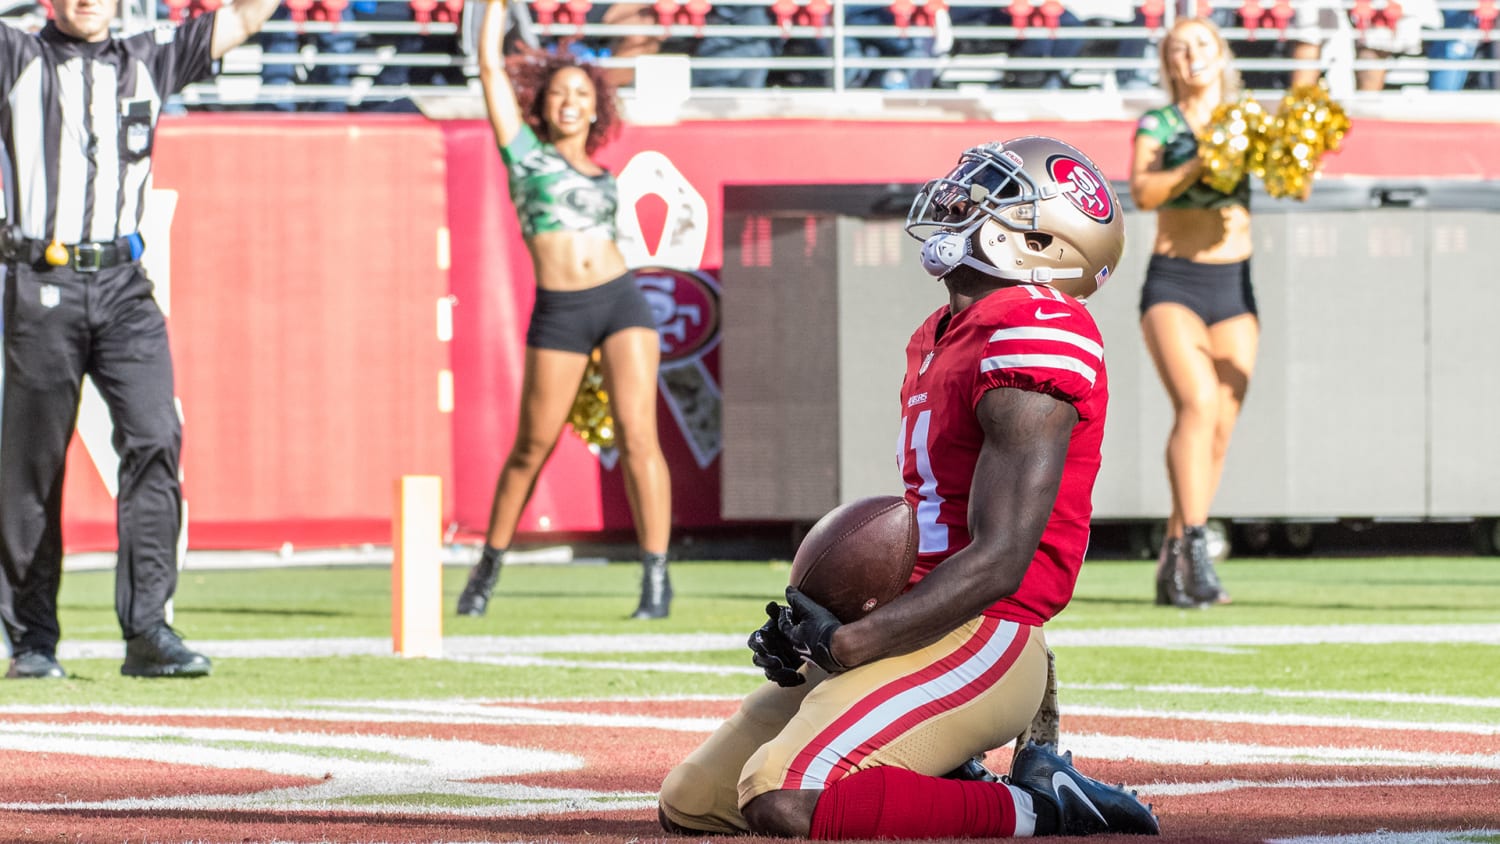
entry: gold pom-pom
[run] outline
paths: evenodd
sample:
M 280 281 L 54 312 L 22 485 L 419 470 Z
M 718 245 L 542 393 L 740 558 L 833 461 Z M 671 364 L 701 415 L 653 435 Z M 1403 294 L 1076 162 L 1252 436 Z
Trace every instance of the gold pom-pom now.
M 1219 192 L 1231 195 L 1247 174 L 1256 174 L 1264 152 L 1265 127 L 1267 116 L 1261 106 L 1251 97 L 1244 95 L 1237 101 L 1221 103 L 1212 113 L 1207 131 L 1199 141 L 1199 156 L 1207 170 L 1201 180 Z
M 596 348 L 591 355 L 568 418 L 569 424 L 586 443 L 602 449 L 613 448 L 615 441 L 615 432 L 608 394 L 604 387 L 599 352 Z
M 1274 197 L 1292 197 L 1305 200 L 1310 193 L 1313 178 L 1320 168 L 1323 156 L 1338 150 L 1350 124 L 1344 109 L 1330 98 L 1326 88 L 1319 84 L 1297 85 L 1283 96 L 1278 112 L 1271 125 L 1263 177 L 1267 193 Z

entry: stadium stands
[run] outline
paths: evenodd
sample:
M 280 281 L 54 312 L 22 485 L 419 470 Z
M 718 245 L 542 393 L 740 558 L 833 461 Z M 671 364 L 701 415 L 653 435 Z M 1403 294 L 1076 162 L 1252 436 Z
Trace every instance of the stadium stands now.
M 809 114 L 827 111 L 820 94 L 843 94 L 853 87 L 884 88 L 886 94 L 860 97 L 860 110 L 902 108 L 917 94 L 929 105 L 1039 92 L 1095 95 L 1040 102 L 1042 107 L 1113 111 L 1097 96 L 1154 96 L 1155 40 L 1181 14 L 1211 15 L 1232 41 L 1248 85 L 1278 91 L 1294 69 L 1318 69 L 1338 96 L 1351 96 L 1355 71 L 1386 70 L 1383 91 L 1358 93 L 1352 112 L 1365 108 L 1382 116 L 1475 116 L 1477 110 L 1447 97 L 1413 106 L 1411 92 L 1433 89 L 1473 96 L 1494 91 L 1500 68 L 1494 44 L 1498 0 L 1434 0 L 1442 26 L 1421 29 L 1422 53 L 1365 59 L 1336 46 L 1365 32 L 1394 27 L 1417 4 L 1380 0 L 898 0 L 863 4 L 841 0 L 749 0 L 733 7 L 768 9 L 768 23 L 745 25 L 741 16 L 717 15 L 714 0 L 656 0 L 650 3 L 615 0 L 534 0 L 514 3 L 513 38 L 546 47 L 563 44 L 622 72 L 628 98 L 650 94 L 628 90 L 638 63 L 681 54 L 689 61 L 669 65 L 673 72 L 757 70 L 757 74 L 718 73 L 700 78 L 765 78 L 761 93 L 733 87 L 695 88 L 691 100 L 721 103 L 734 96 L 737 114 L 796 112 L 803 101 Z M 223 76 L 183 92 L 184 108 L 218 110 L 264 107 L 273 102 L 334 103 L 351 109 L 382 108 L 396 101 L 408 101 L 435 115 L 478 114 L 471 56 L 481 0 L 288 0 L 285 13 L 266 26 L 267 38 L 281 38 L 281 49 L 246 44 L 227 57 Z M 1344 13 L 1325 35 L 1334 45 L 1315 60 L 1292 59 L 1288 36 L 1297 3 L 1334 3 Z M 224 0 L 135 0 L 125 19 L 127 28 L 211 12 Z M 698 52 L 704 38 L 770 42 L 772 50 Z M 46 8 L 24 2 L 0 13 L 11 25 L 36 26 Z M 292 64 L 294 85 L 262 85 L 266 66 Z M 339 49 L 328 49 L 330 33 L 344 38 Z M 899 40 L 909 48 L 890 50 L 882 46 Z M 1120 113 L 1138 111 L 1138 102 L 1122 105 Z M 341 65 L 337 75 L 315 71 Z

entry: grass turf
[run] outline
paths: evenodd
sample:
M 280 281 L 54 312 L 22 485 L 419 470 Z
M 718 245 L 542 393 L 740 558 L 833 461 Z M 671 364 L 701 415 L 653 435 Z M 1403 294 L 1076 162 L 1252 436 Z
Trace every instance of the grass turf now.
M 537 654 L 546 664 L 521 666 L 380 656 L 217 658 L 212 678 L 192 681 L 145 681 L 119 677 L 117 659 L 71 659 L 63 682 L 5 683 L 6 703 L 71 707 L 106 705 L 281 708 L 316 701 L 744 694 L 759 683 L 749 666 L 741 647 L 689 652 L 633 646 L 633 633 L 705 633 L 741 636 L 761 623 L 764 602 L 778 597 L 787 577 L 786 563 L 679 563 L 672 573 L 678 596 L 670 619 L 646 623 L 627 620 L 637 594 L 639 570 L 634 564 L 508 567 L 487 618 L 458 618 L 450 612 L 466 573 L 460 566 L 444 569 L 444 628 L 447 636 L 621 635 L 601 652 Z M 1421 721 L 1493 722 L 1500 714 L 1492 685 L 1500 648 L 1490 643 L 1432 642 L 1301 644 L 1218 647 L 1058 647 L 1065 705 L 1327 715 Z M 1102 561 L 1086 565 L 1073 603 L 1048 629 L 1070 632 L 1145 628 L 1172 631 L 1230 627 L 1287 629 L 1349 625 L 1500 625 L 1500 564 L 1490 558 L 1234 560 L 1222 568 L 1236 603 L 1199 612 L 1151 606 L 1152 562 Z M 178 626 L 191 641 L 390 636 L 390 574 L 379 566 L 183 572 L 176 601 Z M 111 572 L 69 572 L 64 579 L 60 612 L 65 641 L 118 641 Z M 1278 696 L 1212 693 L 1214 687 L 1273 690 Z M 701 671 L 654 670 L 658 664 L 703 666 Z M 640 664 L 631 670 L 590 666 L 595 662 Z

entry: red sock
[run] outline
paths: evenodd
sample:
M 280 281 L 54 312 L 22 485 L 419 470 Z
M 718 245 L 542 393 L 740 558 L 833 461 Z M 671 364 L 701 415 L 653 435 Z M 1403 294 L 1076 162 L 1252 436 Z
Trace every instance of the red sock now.
M 888 766 L 880 766 L 860 771 L 838 781 L 825 790 L 815 806 L 809 835 L 813 839 L 902 839 L 976 837 L 1011 837 L 1017 835 L 1017 804 L 1010 787 L 1002 783 L 949 780 Z M 1030 806 L 1023 803 L 1020 835 L 1031 835 L 1035 821 Z

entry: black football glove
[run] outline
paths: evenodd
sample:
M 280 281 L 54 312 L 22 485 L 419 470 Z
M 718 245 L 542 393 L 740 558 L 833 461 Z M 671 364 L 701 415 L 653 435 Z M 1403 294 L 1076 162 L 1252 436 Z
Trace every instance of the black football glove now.
M 790 610 L 774 602 L 769 602 L 766 607 L 768 621 L 750 635 L 747 643 L 753 655 L 752 662 L 763 670 L 767 679 L 783 687 L 794 687 L 802 684 L 807 680 L 797 669 L 801 664 L 801 660 L 791 643 L 782 632 L 779 619 Z
M 831 654 L 831 641 L 834 633 L 842 623 L 828 610 L 792 586 L 785 591 L 790 608 L 781 614 L 779 621 L 780 631 L 791 644 L 795 652 L 805 661 L 817 665 L 830 673 L 839 673 L 848 669 Z

